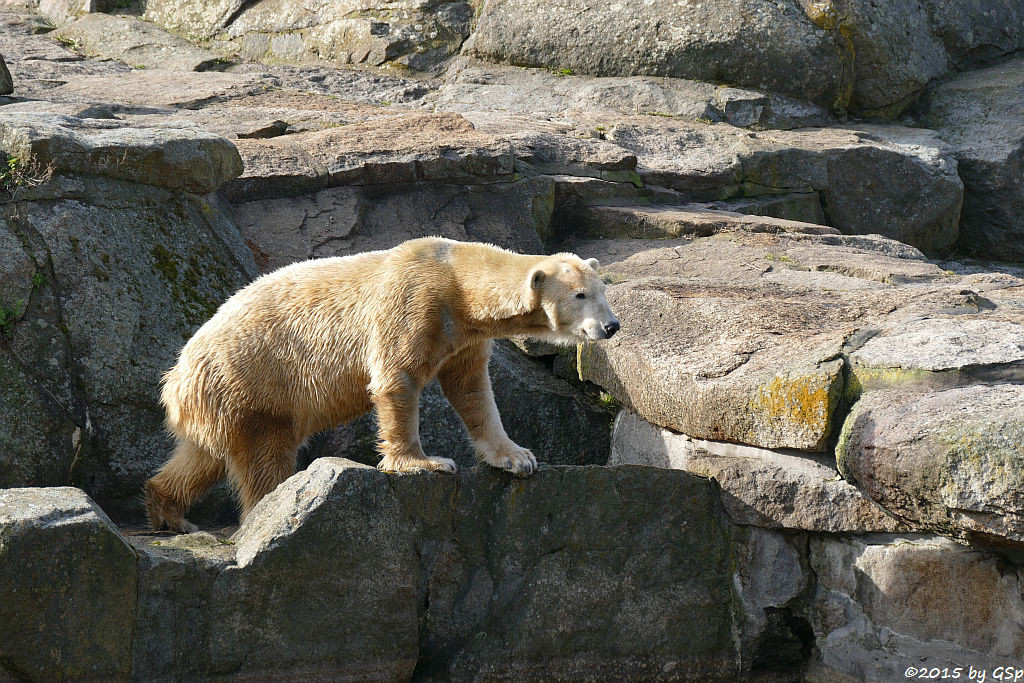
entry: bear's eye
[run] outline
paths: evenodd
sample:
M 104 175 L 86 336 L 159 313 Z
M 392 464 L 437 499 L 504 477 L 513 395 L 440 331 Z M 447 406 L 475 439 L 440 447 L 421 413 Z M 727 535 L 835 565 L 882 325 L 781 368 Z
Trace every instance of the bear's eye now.
M 578 299 L 585 299 L 586 297 L 585 293 L 581 292 L 579 292 L 574 296 Z

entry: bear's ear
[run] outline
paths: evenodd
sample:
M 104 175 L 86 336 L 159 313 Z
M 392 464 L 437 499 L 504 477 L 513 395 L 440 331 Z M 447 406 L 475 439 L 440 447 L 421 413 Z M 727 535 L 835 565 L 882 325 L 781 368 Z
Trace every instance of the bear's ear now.
M 528 277 L 529 286 L 531 290 L 536 291 L 540 289 L 547 277 L 547 273 L 543 270 L 542 266 L 539 265 L 530 270 Z
M 595 258 L 590 258 L 585 261 L 590 267 L 597 271 L 599 267 L 599 261 Z

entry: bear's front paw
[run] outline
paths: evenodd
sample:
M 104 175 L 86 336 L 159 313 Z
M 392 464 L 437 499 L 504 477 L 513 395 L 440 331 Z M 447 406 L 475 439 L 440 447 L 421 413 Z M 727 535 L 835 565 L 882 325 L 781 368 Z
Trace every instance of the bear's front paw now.
M 441 457 L 428 457 L 424 456 L 414 457 L 407 457 L 385 456 L 376 467 L 381 471 L 396 472 L 435 471 L 448 474 L 453 474 L 457 472 L 457 465 L 452 459 Z
M 434 464 L 433 469 L 439 472 L 453 474 L 457 472 L 458 468 L 454 460 L 447 458 L 436 456 L 431 456 L 427 459 Z
M 519 476 L 528 476 L 537 470 L 537 460 L 531 451 L 510 442 L 506 446 L 496 449 L 493 453 L 489 453 L 483 458 L 486 463 L 494 467 L 508 471 Z

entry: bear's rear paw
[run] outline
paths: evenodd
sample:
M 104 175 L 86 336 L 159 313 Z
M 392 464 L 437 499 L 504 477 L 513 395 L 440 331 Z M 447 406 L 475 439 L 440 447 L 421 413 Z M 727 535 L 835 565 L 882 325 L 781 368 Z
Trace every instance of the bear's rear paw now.
M 537 470 L 537 460 L 531 451 L 511 442 L 492 453 L 487 453 L 483 459 L 488 464 L 494 467 L 508 471 L 518 476 L 529 476 Z

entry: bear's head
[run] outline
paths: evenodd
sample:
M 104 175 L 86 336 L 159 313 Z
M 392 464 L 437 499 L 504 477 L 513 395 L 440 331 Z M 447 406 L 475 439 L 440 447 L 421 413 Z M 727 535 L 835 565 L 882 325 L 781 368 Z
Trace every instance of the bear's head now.
M 597 272 L 598 264 L 597 259 L 584 260 L 571 253 L 558 253 L 547 258 L 530 269 L 528 284 L 534 295 L 535 300 L 546 315 L 550 332 L 542 336 L 544 340 L 562 344 L 573 345 L 582 339 L 599 340 L 609 338 L 619 330 L 620 324 L 605 298 L 605 284 Z

